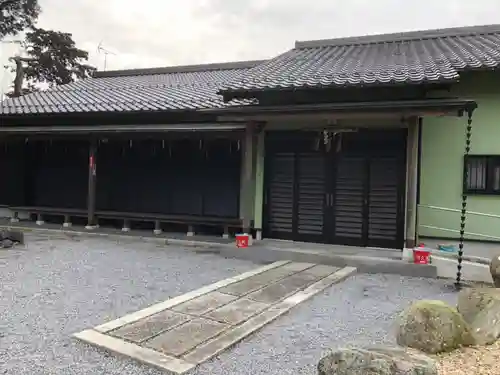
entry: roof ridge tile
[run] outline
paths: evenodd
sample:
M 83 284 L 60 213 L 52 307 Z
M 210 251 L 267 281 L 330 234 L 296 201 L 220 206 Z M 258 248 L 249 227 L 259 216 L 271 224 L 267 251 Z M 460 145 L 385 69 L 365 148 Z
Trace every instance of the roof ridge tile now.
M 392 33 L 385 33 L 327 39 L 296 41 L 295 45 L 295 49 L 319 48 L 337 46 L 376 44 L 399 43 L 409 42 L 419 40 L 438 39 L 452 37 L 461 37 L 494 34 L 500 34 L 500 24 L 492 24 L 488 25 L 472 26 L 424 30 L 411 31 Z

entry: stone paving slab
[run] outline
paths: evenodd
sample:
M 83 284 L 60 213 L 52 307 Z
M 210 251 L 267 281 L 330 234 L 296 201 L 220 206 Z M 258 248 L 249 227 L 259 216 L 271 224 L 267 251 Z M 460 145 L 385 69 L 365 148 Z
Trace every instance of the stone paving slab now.
M 270 270 L 230 285 L 219 290 L 220 292 L 237 296 L 242 296 L 265 286 L 272 282 L 276 281 L 300 271 L 313 267 L 315 264 L 305 263 L 290 263 L 278 268 Z
M 159 351 L 168 355 L 179 356 L 193 349 L 198 345 L 208 340 L 230 327 L 226 324 L 206 319 L 196 318 L 184 324 L 157 336 L 146 342 L 145 341 L 145 346 Z
M 240 298 L 238 300 L 226 305 L 219 308 L 206 314 L 204 316 L 213 320 L 233 325 L 236 325 L 248 319 L 252 316 L 271 306 L 265 303 L 256 302 L 246 298 Z
M 339 268 L 326 266 L 316 266 L 321 268 L 317 270 L 310 269 L 294 274 L 283 279 L 279 282 L 271 284 L 246 296 L 248 298 L 255 301 L 271 304 L 279 301 L 291 294 L 297 291 L 305 288 L 316 281 L 331 274 Z
M 176 306 L 172 308 L 172 310 L 180 313 L 192 315 L 202 315 L 221 306 L 225 305 L 238 298 L 235 296 L 221 293 L 217 291 L 214 291 L 181 304 Z
M 110 332 L 110 335 L 134 342 L 140 343 L 163 332 L 173 328 L 191 319 L 189 316 L 173 312 L 169 310 L 164 311 L 134 323 L 129 324 Z
M 182 374 L 216 355 L 272 321 L 299 304 L 330 286 L 343 280 L 355 272 L 355 268 L 349 267 L 341 268 L 305 263 L 278 262 L 182 295 L 91 329 L 75 334 L 76 338 L 86 342 L 135 359 L 176 374 Z

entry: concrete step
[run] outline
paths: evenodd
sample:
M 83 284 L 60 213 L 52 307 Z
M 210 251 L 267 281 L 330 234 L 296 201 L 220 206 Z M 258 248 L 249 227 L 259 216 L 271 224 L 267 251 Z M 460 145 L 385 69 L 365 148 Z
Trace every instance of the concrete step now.
M 489 265 L 464 260 L 462 263 L 461 278 L 465 281 L 493 284 L 493 280 L 490 272 Z M 452 257 L 438 256 L 432 255 L 432 265 L 437 268 L 438 277 L 452 279 L 456 278 L 457 272 L 457 260 Z
M 434 265 L 424 265 L 409 263 L 406 261 L 391 258 L 359 255 L 340 254 L 323 251 L 300 249 L 284 248 L 280 249 L 263 246 L 255 243 L 253 246 L 246 248 L 232 248 L 226 247 L 220 249 L 220 254 L 225 257 L 249 260 L 264 263 L 285 260 L 329 265 L 339 267 L 356 267 L 359 272 L 373 274 L 394 274 L 403 276 L 433 278 L 438 278 L 437 269 Z

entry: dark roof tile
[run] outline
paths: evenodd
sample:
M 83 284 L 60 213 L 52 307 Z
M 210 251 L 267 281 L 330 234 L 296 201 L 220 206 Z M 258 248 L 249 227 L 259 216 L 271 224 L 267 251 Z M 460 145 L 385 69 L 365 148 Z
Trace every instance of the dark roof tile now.
M 315 41 L 297 42 L 295 48 L 277 57 L 250 69 L 224 86 L 222 92 L 238 92 L 285 88 L 345 86 L 403 83 L 415 83 L 453 81 L 458 78 L 461 71 L 476 69 L 497 69 L 500 63 L 500 25 L 481 26 L 423 31 Z
M 67 113 L 99 112 L 106 111 L 126 112 L 131 111 L 153 111 L 192 110 L 222 107 L 226 105 L 217 92 L 223 84 L 236 77 L 263 61 L 246 61 L 231 63 L 196 65 L 162 68 L 98 72 L 95 77 L 56 87 L 46 91 L 33 93 L 17 98 L 8 99 L 0 103 L 0 115 L 19 114 Z

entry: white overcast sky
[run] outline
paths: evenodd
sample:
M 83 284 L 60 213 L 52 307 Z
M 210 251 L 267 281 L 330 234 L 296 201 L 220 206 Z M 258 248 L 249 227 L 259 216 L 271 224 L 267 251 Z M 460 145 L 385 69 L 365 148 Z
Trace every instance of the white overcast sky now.
M 104 57 L 96 52 L 98 44 L 102 41 L 104 47 L 116 54 L 108 56 L 108 69 L 119 69 L 268 58 L 292 48 L 295 40 L 318 39 L 458 26 L 500 23 L 500 0 L 263 0 L 39 0 L 43 10 L 38 26 L 72 33 L 77 46 L 90 52 L 90 62 L 99 68 L 103 68 Z M 0 46 L 0 88 L 9 86 L 11 78 L 3 69 L 8 57 L 15 53 L 13 46 L 4 44 Z

